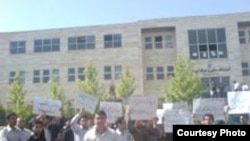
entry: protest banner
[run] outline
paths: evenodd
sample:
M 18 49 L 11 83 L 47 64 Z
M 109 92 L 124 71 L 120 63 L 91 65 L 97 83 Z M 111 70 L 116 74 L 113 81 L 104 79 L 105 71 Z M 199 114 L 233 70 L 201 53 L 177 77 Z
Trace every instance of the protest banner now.
M 193 102 L 193 113 L 195 114 L 195 118 L 198 120 L 202 120 L 203 115 L 207 113 L 210 113 L 214 115 L 215 120 L 223 120 L 225 118 L 224 115 L 224 107 L 226 104 L 226 98 L 200 98 L 198 99 L 194 99 Z
M 250 113 L 250 91 L 235 91 L 233 92 L 228 92 L 227 95 L 228 96 L 229 114 L 237 114 L 246 113 Z
M 153 114 L 156 113 L 158 102 L 158 98 L 156 97 L 151 97 L 135 96 L 131 96 L 128 101 L 128 104 L 130 108 L 130 115 L 132 120 L 147 120 L 152 119 L 157 115 Z
M 122 104 L 119 102 L 110 102 L 104 101 L 106 102 L 101 102 L 100 105 L 99 109 L 105 111 L 105 112 L 107 116 L 107 122 L 110 123 L 115 123 L 115 122 L 117 118 L 122 116 Z
M 62 102 L 58 100 L 54 100 L 43 97 L 34 97 L 33 104 L 33 113 L 36 114 L 45 114 L 51 116 L 55 116 L 60 117 L 61 115 Z
M 75 100 L 75 107 L 80 109 L 83 108 L 85 109 L 83 110 L 90 112 L 90 113 L 94 113 L 98 102 L 98 99 L 94 96 L 84 93 L 80 93 L 76 95 Z

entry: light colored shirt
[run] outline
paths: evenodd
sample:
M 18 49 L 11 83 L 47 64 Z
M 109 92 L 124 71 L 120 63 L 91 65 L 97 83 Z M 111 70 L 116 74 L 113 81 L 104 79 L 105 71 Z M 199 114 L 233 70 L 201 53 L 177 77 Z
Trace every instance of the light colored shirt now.
M 85 134 L 84 139 L 83 141 L 119 141 L 115 132 L 109 128 L 107 128 L 105 132 L 101 134 L 100 134 L 97 132 L 95 127 L 91 129 Z
M 26 128 L 24 128 L 22 129 L 17 127 L 17 128 L 21 133 L 25 140 L 28 140 L 31 135 L 32 135 L 32 131 Z
M 21 132 L 18 130 L 16 129 L 18 128 L 12 128 L 9 126 L 7 126 L 3 128 L 0 132 L 0 141 L 26 141 L 24 137 L 23 137 Z
M 80 119 L 82 115 L 79 113 L 77 114 L 72 118 L 71 123 L 71 127 L 73 131 L 74 135 L 74 141 L 83 141 L 83 140 L 85 133 L 90 129 L 86 128 L 82 128 L 84 127 L 78 124 L 78 120 Z
M 126 130 L 122 133 L 118 128 L 116 131 L 118 141 L 134 141 L 134 138 L 130 132 L 127 131 L 129 130 Z

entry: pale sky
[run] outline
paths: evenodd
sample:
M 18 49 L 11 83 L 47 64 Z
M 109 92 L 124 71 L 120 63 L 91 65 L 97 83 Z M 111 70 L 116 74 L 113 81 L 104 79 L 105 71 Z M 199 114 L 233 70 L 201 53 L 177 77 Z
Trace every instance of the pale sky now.
M 134 22 L 140 20 L 175 17 L 197 16 L 221 14 L 237 13 L 242 12 L 250 12 L 250 0 L 0 0 L 0 32 L 24 31 L 48 29 L 73 27 L 112 24 Z

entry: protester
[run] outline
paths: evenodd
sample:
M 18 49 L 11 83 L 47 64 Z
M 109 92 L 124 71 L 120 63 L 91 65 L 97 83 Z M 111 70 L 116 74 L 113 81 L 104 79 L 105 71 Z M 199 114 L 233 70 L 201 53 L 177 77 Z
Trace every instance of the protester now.
M 27 141 L 46 141 L 45 137 L 42 135 L 43 129 L 43 123 L 39 120 L 35 120 L 32 124 L 32 128 L 33 134 L 29 137 Z

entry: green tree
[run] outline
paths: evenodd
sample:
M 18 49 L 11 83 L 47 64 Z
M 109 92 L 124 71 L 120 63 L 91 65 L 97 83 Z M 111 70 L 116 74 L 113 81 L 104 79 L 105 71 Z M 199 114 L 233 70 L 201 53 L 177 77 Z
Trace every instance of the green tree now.
M 15 112 L 17 115 L 25 118 L 29 117 L 32 113 L 30 109 L 25 103 L 24 101 L 26 93 L 23 89 L 23 86 L 21 82 L 20 81 L 20 77 L 19 73 L 15 73 L 15 75 L 13 81 L 10 85 L 8 91 L 8 96 L 10 103 L 10 105 L 7 110 Z
M 202 96 L 204 92 L 205 88 L 201 81 L 201 78 L 195 74 L 193 70 L 194 64 L 191 60 L 182 56 L 178 55 L 177 59 L 174 65 L 174 76 L 170 76 L 169 78 L 169 82 L 168 86 L 162 85 L 161 89 L 165 97 L 166 101 L 171 102 L 187 102 L 191 108 L 192 105 L 192 101 L 194 98 L 198 98 Z
M 73 104 L 72 106 L 72 101 L 66 99 L 65 95 L 62 88 L 61 88 L 59 83 L 58 78 L 57 76 L 53 75 L 50 79 L 48 83 L 49 85 L 49 98 L 53 99 L 54 100 L 58 100 L 62 102 L 62 107 L 64 112 L 64 116 L 67 117 L 67 118 L 72 116 L 73 114 L 74 116 Z
M 131 94 L 133 94 L 134 91 L 136 87 L 135 84 L 135 80 L 130 74 L 129 68 L 127 66 L 121 77 L 121 79 L 116 88 L 116 92 L 119 98 L 121 98 L 123 100 L 127 99 Z

